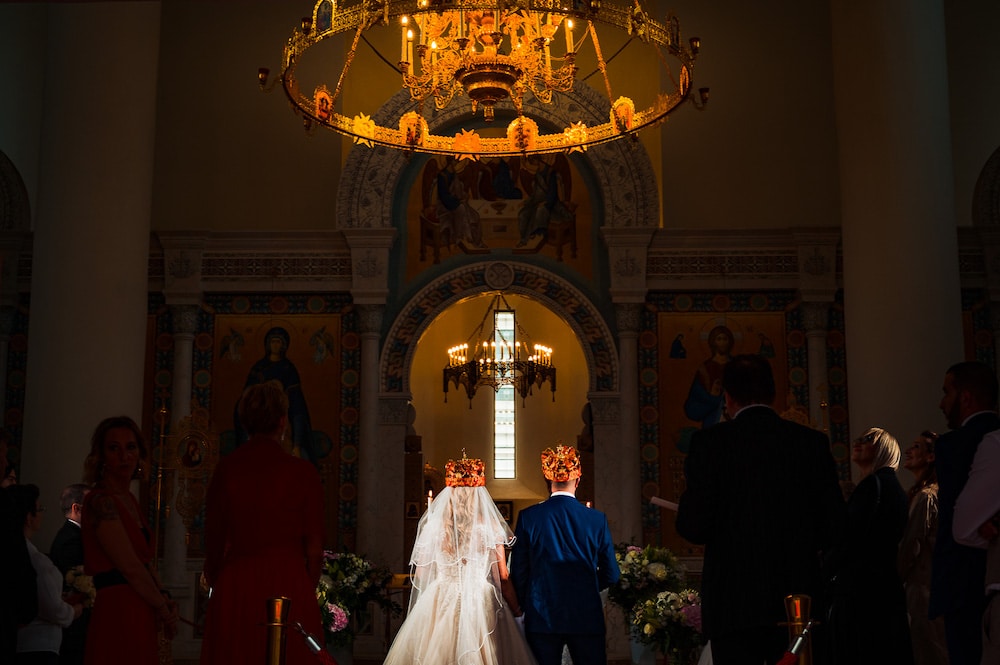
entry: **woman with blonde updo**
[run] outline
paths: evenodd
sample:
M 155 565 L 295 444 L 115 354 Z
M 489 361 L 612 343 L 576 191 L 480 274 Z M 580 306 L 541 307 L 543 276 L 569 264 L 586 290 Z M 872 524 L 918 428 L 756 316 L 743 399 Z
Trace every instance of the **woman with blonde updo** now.
M 895 474 L 900 460 L 900 448 L 895 438 L 883 428 L 871 427 L 852 444 L 851 458 L 860 471 L 860 480 L 848 500 L 848 522 L 844 540 L 833 556 L 833 568 L 836 573 L 830 635 L 835 665 L 913 665 L 913 657 L 908 625 L 905 597 L 897 569 L 898 547 L 908 519 L 908 499 Z
M 283 597 L 290 599 L 289 623 L 301 623 L 307 632 L 321 636 L 320 611 L 316 601 L 316 588 L 320 577 L 323 551 L 323 499 L 319 474 L 311 463 L 287 453 L 282 444 L 288 430 L 288 399 L 280 382 L 273 380 L 247 387 L 239 403 L 237 414 L 250 439 L 220 461 L 209 485 L 206 501 L 204 575 L 212 591 L 208 605 L 200 662 L 210 665 L 222 664 L 263 665 L 266 659 L 267 629 L 264 623 L 267 598 Z M 287 636 L 286 664 L 291 665 L 314 665 L 316 659 L 296 633 Z

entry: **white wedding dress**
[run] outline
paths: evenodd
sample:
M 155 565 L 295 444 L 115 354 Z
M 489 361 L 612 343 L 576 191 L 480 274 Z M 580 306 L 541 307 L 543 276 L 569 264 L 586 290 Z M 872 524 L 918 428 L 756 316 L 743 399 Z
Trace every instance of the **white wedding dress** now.
M 446 487 L 431 504 L 420 521 L 410 564 L 414 577 L 408 613 L 393 642 L 383 665 L 537 665 L 523 636 L 501 594 L 499 564 L 505 548 L 513 542 L 513 534 L 499 512 L 485 487 Z

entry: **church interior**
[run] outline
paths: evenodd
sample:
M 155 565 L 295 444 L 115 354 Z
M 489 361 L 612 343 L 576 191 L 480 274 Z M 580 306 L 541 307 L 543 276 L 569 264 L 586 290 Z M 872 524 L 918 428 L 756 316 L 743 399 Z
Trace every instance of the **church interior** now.
M 327 549 L 360 553 L 404 574 L 420 513 L 442 486 L 444 464 L 464 453 L 487 461 L 489 491 L 508 516 L 548 495 L 538 464 L 540 450 L 560 442 L 579 447 L 585 467 L 579 497 L 607 514 L 615 541 L 668 546 L 697 572 L 700 551 L 676 535 L 671 512 L 649 502 L 653 496 L 675 502 L 683 490 L 683 459 L 692 432 L 719 420 L 698 398 L 711 398 L 713 358 L 752 352 L 768 357 L 776 373 L 778 413 L 827 432 L 844 486 L 852 482 L 849 441 L 875 424 L 903 439 L 945 423 L 937 407 L 945 369 L 966 358 L 996 365 L 1000 306 L 1000 53 L 994 47 L 1000 2 L 929 0 L 770 2 L 659 0 L 642 5 L 648 17 L 675 29 L 690 60 L 669 66 L 633 16 L 635 33 L 600 33 L 606 72 L 581 51 L 575 85 L 546 103 L 527 93 L 524 114 L 557 135 L 569 121 L 603 124 L 620 94 L 655 106 L 659 93 L 684 88 L 683 99 L 653 126 L 598 145 L 538 154 L 436 154 L 359 140 L 304 119 L 285 93 L 288 46 L 302 35 L 301 19 L 338 11 L 338 2 L 168 1 L 0 3 L 0 66 L 5 84 L 0 120 L 0 404 L 19 480 L 38 484 L 49 502 L 80 476 L 94 426 L 103 417 L 127 413 L 139 422 L 152 447 L 153 479 L 135 489 L 159 530 L 161 572 L 188 618 L 200 611 L 204 493 L 215 463 L 240 443 L 233 407 L 255 375 L 279 380 L 290 390 L 291 450 L 315 463 L 324 482 Z M 303 91 L 322 78 L 334 109 L 391 125 L 415 105 L 396 68 L 408 45 L 397 24 L 356 37 L 348 30 L 328 40 L 317 60 L 299 69 Z M 427 100 L 425 134 L 498 136 L 516 114 L 509 99 L 497 103 L 495 128 L 461 94 L 443 111 Z M 501 386 L 469 378 L 483 340 L 498 340 L 502 313 L 508 359 L 532 356 L 533 374 Z M 354 646 L 359 662 L 381 662 L 393 626 L 376 621 Z M 185 626 L 172 646 L 176 663 L 198 659 L 198 628 Z M 620 621 L 609 628 L 610 655 L 627 663 L 627 639 Z M 342 87 L 336 75 L 353 58 Z

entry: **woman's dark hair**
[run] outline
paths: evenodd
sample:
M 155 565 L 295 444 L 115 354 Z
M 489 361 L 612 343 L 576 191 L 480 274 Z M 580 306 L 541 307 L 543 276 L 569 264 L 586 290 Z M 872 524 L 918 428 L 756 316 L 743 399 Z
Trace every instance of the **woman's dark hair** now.
M 38 486 L 33 484 L 25 484 L 23 485 L 12 485 L 5 490 L 10 498 L 14 509 L 14 517 L 17 525 L 23 529 L 29 515 L 35 515 L 37 512 L 36 508 L 40 493 Z
M 273 434 L 281 425 L 281 420 L 287 417 L 289 403 L 282 384 L 275 379 L 267 382 L 250 386 L 244 392 L 237 409 L 237 414 L 240 422 L 250 435 Z
M 83 482 L 91 486 L 100 480 L 103 474 L 104 458 L 104 443 L 108 433 L 113 429 L 129 429 L 135 437 L 139 448 L 139 462 L 136 473 L 142 478 L 149 468 L 149 450 L 142 432 L 138 425 L 129 416 L 117 416 L 104 419 L 97 426 L 92 434 L 90 451 L 84 462 L 84 473 Z

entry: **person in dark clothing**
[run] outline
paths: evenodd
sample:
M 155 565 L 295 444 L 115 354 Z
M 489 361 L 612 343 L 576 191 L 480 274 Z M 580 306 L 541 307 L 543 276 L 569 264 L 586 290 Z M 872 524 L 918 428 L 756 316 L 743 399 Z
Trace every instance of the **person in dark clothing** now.
M 833 605 L 829 620 L 831 632 L 830 636 L 835 665 L 913 665 L 913 659 L 905 596 L 897 565 L 898 547 L 908 520 L 908 499 L 896 476 L 900 455 L 899 443 L 884 429 L 872 427 L 853 443 L 851 458 L 860 470 L 861 479 L 849 498 L 847 530 L 841 544 L 833 553 L 831 566 L 835 573 Z

